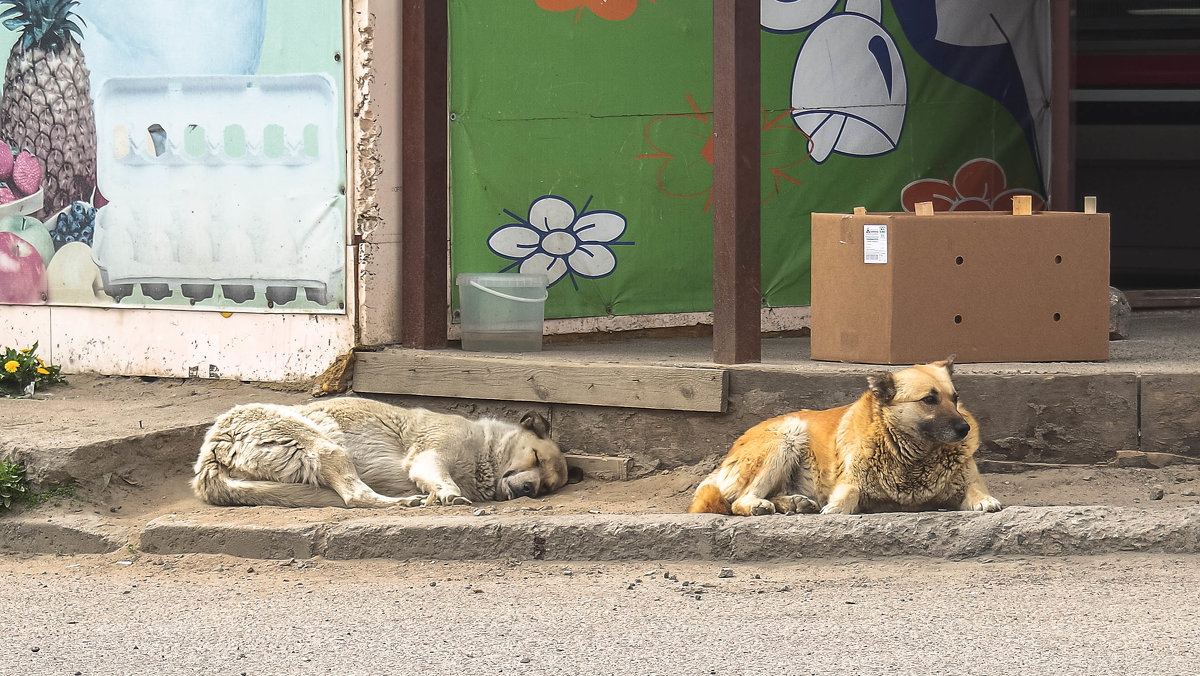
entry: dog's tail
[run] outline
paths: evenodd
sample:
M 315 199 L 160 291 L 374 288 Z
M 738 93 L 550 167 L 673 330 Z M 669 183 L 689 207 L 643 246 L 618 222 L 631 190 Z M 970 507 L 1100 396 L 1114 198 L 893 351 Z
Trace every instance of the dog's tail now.
M 706 480 L 700 484 L 688 511 L 692 513 L 711 513 L 728 515 L 732 514 L 730 502 L 725 497 L 716 484 Z
M 232 477 L 228 464 L 222 461 L 248 449 L 241 447 L 228 425 L 228 417 L 222 417 L 207 433 L 194 468 L 195 474 L 192 483 L 193 490 L 197 497 L 207 503 L 220 506 L 259 505 L 289 507 L 344 507 L 345 503 L 335 491 L 317 485 L 309 467 L 291 472 L 300 476 L 301 483 L 290 483 L 262 480 L 245 480 Z M 293 452 L 285 465 L 304 465 L 303 456 L 292 447 Z
M 202 500 L 212 505 L 227 506 L 330 507 L 346 507 L 345 502 L 333 491 L 316 485 L 287 483 L 268 481 L 235 479 L 230 476 L 227 468 L 214 461 L 198 471 L 192 483 L 195 494 Z

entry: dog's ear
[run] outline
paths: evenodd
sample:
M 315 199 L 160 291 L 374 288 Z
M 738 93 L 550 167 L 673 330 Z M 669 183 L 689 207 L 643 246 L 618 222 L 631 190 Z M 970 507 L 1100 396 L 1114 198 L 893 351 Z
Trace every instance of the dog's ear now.
M 537 436 L 542 439 L 549 439 L 550 435 L 550 424 L 548 420 L 540 414 L 536 412 L 531 411 L 524 414 L 520 420 L 520 425 L 526 429 L 530 430 Z
M 934 366 L 945 368 L 948 376 L 952 376 L 954 362 L 956 355 L 952 354 L 944 360 L 931 363 Z
M 569 466 L 568 469 L 567 484 L 575 484 L 580 482 L 583 480 L 584 476 L 583 470 L 577 466 Z
M 867 379 L 870 390 L 878 401 L 882 404 L 889 404 L 896 395 L 896 387 L 894 378 L 891 372 L 886 372 L 870 376 Z

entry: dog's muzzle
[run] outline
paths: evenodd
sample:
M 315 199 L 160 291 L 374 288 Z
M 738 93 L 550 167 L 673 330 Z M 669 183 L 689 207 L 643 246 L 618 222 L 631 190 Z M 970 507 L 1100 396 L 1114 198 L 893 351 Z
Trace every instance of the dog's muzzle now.
M 960 441 L 966 438 L 971 429 L 971 425 L 964 420 L 958 420 L 953 423 L 951 427 L 953 434 L 954 432 L 955 437 L 954 441 Z
M 536 497 L 539 487 L 536 470 L 526 470 L 528 471 L 506 473 L 500 481 L 499 494 L 504 499 L 514 499 L 522 497 Z

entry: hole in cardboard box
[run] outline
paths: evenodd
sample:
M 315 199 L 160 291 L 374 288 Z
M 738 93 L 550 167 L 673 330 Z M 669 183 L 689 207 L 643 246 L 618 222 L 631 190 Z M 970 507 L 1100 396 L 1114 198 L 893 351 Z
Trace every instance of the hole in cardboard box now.
M 1056 322 L 1060 321 L 1061 317 L 1060 313 L 1054 313 L 1053 316 L 1053 320 Z
M 956 257 L 955 261 L 957 265 L 961 265 L 965 262 L 962 256 L 957 256 L 959 257 Z
M 230 157 L 241 157 L 245 155 L 246 151 L 246 140 L 244 128 L 239 124 L 234 124 L 226 127 L 224 131 L 224 149 L 226 154 Z
M 961 324 L 963 320 L 963 319 L 962 315 L 955 315 L 954 318 L 954 322 L 957 324 Z
M 1054 260 L 1056 264 L 1061 264 L 1062 260 L 1062 256 L 1060 255 L 1056 255 Z

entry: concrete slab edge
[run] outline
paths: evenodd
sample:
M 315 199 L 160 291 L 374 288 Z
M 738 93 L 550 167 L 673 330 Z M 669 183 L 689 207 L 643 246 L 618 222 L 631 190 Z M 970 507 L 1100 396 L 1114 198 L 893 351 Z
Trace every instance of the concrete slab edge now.
M 992 555 L 1054 556 L 1103 554 L 1117 552 L 1200 553 L 1200 506 L 1163 511 L 1093 507 L 1012 507 L 995 514 L 943 513 L 738 518 L 707 515 L 570 515 L 537 517 L 403 517 L 373 516 L 332 524 L 318 523 L 273 527 L 199 521 L 183 517 L 159 517 L 137 534 L 138 549 L 152 554 L 208 553 L 271 559 L 322 557 L 333 559 L 387 558 L 396 559 L 469 560 L 504 559 L 574 561 L 700 560 L 704 561 L 775 562 L 813 558 L 909 556 L 952 559 Z
M 0 518 L 0 553 L 55 554 L 69 555 L 76 554 L 99 554 L 112 552 L 127 546 L 135 535 L 132 530 L 115 526 L 94 518 L 82 517 L 70 517 L 54 519 L 28 517 Z

